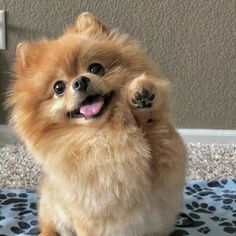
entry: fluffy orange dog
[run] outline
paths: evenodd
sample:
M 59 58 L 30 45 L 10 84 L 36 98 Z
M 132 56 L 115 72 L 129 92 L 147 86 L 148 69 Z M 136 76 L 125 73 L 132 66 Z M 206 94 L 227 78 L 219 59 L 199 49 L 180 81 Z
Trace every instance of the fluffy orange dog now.
M 90 236 L 125 236 L 152 235 L 167 236 L 173 228 L 181 203 L 185 169 L 185 149 L 181 139 L 171 124 L 169 105 L 169 84 L 155 70 L 152 65 L 144 56 L 137 43 L 113 30 L 110 30 L 89 13 L 84 13 L 79 16 L 75 25 L 67 30 L 60 38 L 53 40 L 42 40 L 34 43 L 26 42 L 19 44 L 17 48 L 15 70 L 17 79 L 12 84 L 8 104 L 12 108 L 11 122 L 19 135 L 42 168 L 43 176 L 40 189 L 41 195 L 39 206 L 39 220 L 42 236 L 69 235 Z

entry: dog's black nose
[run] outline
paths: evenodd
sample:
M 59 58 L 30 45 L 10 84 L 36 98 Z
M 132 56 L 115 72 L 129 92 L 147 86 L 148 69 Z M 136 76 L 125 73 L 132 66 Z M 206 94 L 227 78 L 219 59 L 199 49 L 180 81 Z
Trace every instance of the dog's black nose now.
M 73 86 L 72 84 L 74 90 L 81 91 L 86 91 L 88 87 L 88 85 L 90 81 L 90 79 L 84 76 L 80 76 L 80 77 L 75 78 L 73 82 Z

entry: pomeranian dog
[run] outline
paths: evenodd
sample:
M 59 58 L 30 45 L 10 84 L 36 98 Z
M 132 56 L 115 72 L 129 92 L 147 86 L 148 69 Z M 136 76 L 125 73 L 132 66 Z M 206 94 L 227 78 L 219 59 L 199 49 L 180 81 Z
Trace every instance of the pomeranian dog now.
M 43 175 L 40 188 L 39 221 L 41 236 L 69 235 L 88 236 L 136 236 L 150 235 L 165 236 L 172 232 L 182 201 L 182 193 L 185 177 L 185 160 L 186 154 L 184 144 L 172 124 L 170 118 L 169 93 L 169 84 L 146 57 L 137 42 L 115 30 L 110 30 L 90 13 L 83 13 L 78 18 L 75 24 L 69 28 L 57 39 L 46 39 L 35 42 L 24 42 L 19 44 L 16 51 L 15 73 L 16 77 L 11 86 L 7 103 L 11 110 L 10 124 L 14 127 L 18 135 L 41 166 Z

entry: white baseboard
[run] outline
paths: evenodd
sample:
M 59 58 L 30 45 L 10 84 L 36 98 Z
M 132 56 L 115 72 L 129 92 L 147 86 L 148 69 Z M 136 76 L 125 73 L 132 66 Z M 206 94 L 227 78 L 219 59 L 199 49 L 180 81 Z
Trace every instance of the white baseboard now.
M 13 143 L 17 141 L 17 139 L 14 134 L 10 127 L 6 125 L 0 125 L 0 142 L 7 143 Z
M 236 130 L 220 130 L 200 129 L 178 129 L 179 132 L 183 138 L 186 143 L 192 143 L 211 144 L 213 143 L 218 144 L 236 144 Z M 17 141 L 17 140 L 13 132 L 8 125 L 0 125 L 0 142 L 9 143 L 13 143 Z
M 236 144 L 236 130 L 222 130 L 202 129 L 178 129 L 179 132 L 183 138 L 186 143 L 192 143 L 211 144 L 213 143 L 218 144 Z

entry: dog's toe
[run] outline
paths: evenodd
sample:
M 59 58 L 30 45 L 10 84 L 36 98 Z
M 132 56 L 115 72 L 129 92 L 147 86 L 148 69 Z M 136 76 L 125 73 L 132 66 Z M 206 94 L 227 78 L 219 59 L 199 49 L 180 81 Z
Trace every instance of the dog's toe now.
M 135 92 L 133 98 L 132 97 L 131 101 L 135 107 L 140 108 L 148 108 L 152 107 L 152 104 L 155 98 L 155 94 L 150 91 L 147 89 L 144 88 L 140 91 Z

